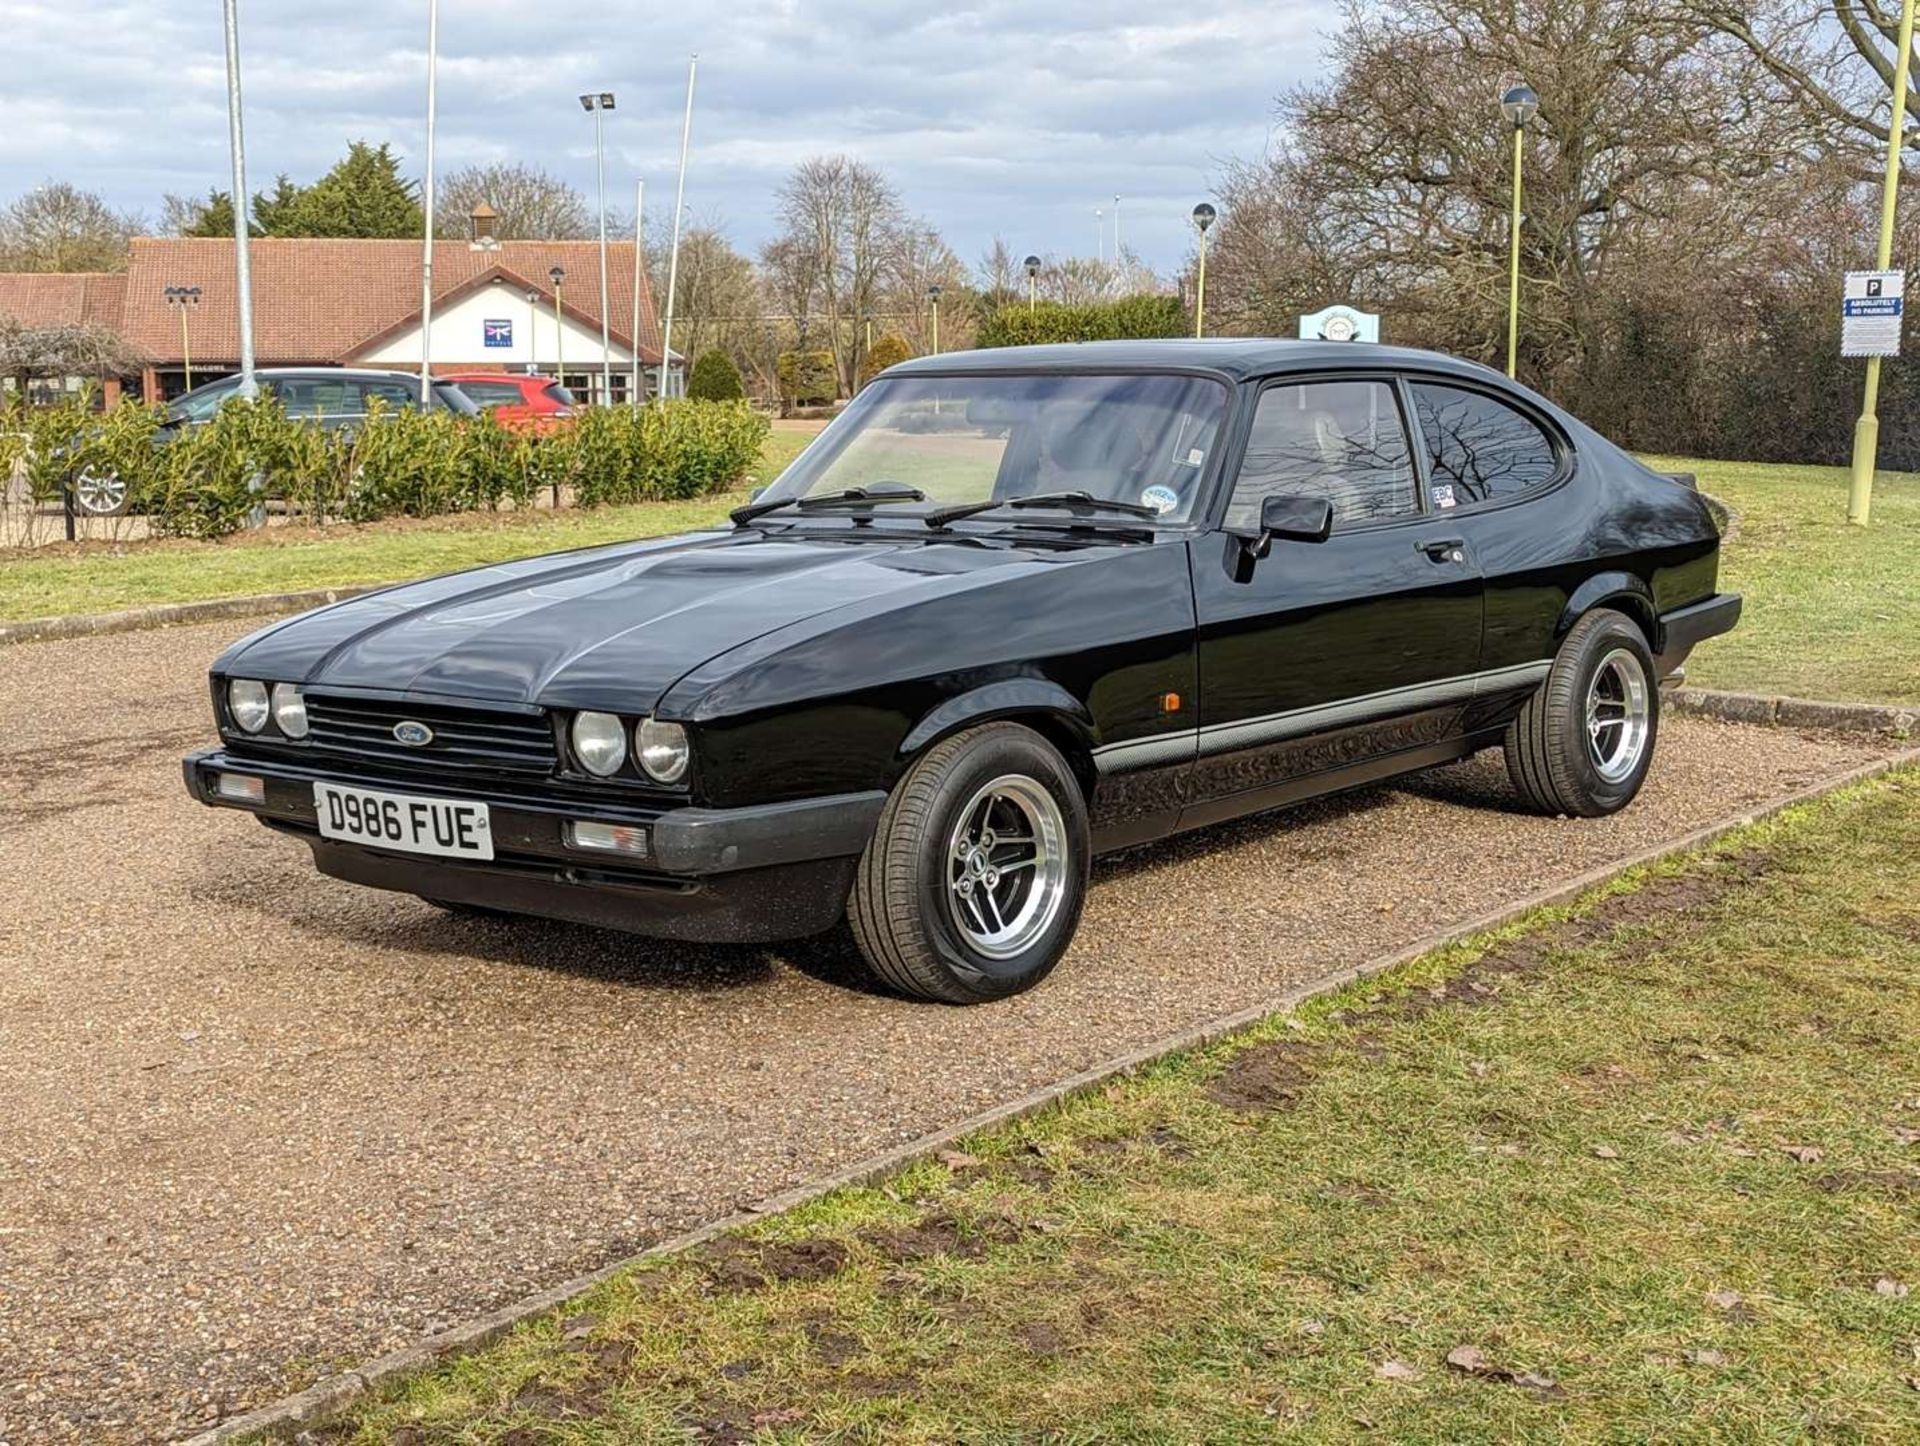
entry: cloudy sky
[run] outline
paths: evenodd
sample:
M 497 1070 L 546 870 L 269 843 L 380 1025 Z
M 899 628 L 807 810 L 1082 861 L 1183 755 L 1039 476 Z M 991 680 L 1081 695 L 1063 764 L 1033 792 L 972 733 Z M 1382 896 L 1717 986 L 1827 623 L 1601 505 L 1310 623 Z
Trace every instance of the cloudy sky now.
M 1000 233 L 1020 253 L 1093 254 L 1098 209 L 1120 194 L 1123 240 L 1164 271 L 1186 252 L 1184 217 L 1230 157 L 1256 155 L 1269 143 L 1276 92 L 1312 74 L 1337 15 L 1333 0 L 1221 0 L 1202 8 L 1158 0 L 998 0 L 946 10 L 935 0 L 713 0 L 539 4 L 529 0 L 441 0 L 438 153 L 441 171 L 479 160 L 530 159 L 589 189 L 593 180 L 592 125 L 574 98 L 581 89 L 614 89 L 619 106 L 607 123 L 609 204 L 630 208 L 633 179 L 647 180 L 649 213 L 670 204 L 688 53 L 700 53 L 688 207 L 751 248 L 767 237 L 772 188 L 798 158 L 844 151 L 878 164 L 969 263 Z M 0 0 L 7 73 L 0 92 L 0 199 L 55 177 L 103 192 L 115 205 L 158 216 L 160 195 L 227 185 L 223 38 L 220 0 Z M 280 170 L 310 180 L 356 138 L 392 141 L 417 173 L 423 132 L 427 0 L 239 0 L 250 188 L 263 189 Z

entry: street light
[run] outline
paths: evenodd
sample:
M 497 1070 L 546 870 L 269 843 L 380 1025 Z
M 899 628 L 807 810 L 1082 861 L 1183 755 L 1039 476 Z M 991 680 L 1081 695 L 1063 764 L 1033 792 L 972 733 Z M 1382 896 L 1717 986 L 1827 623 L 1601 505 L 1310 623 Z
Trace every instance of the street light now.
M 1024 265 L 1028 280 L 1029 302 L 1029 315 L 1034 312 L 1037 287 L 1037 277 L 1041 269 L 1041 258 L 1036 255 L 1030 255 L 1025 258 Z
M 1204 202 L 1195 206 L 1191 215 L 1198 232 L 1198 272 L 1197 276 L 1195 338 L 1204 336 L 1204 313 L 1207 241 L 1207 232 L 1218 214 L 1212 205 Z
M 198 286 L 169 286 L 164 287 L 163 295 L 167 305 L 178 307 L 180 312 L 185 390 L 189 392 L 193 390 L 188 322 L 188 311 L 199 306 L 202 295 L 202 288 Z
M 936 355 L 940 351 L 939 328 L 939 300 L 943 289 L 937 284 L 930 284 L 926 292 L 931 304 L 931 352 Z
M 1520 293 L 1520 234 L 1522 210 L 1523 133 L 1538 109 L 1538 95 L 1526 84 L 1517 84 L 1501 97 L 1500 108 L 1513 133 L 1512 179 L 1512 201 L 1510 221 L 1510 281 L 1507 372 L 1509 378 L 1515 377 L 1517 368 L 1517 347 Z
M 598 201 L 600 305 L 602 326 L 602 403 L 611 405 L 610 312 L 608 276 L 603 123 L 604 113 L 615 109 L 615 96 L 610 91 L 579 95 L 581 106 L 594 115 Z
M 548 272 L 553 294 L 556 320 L 556 379 L 563 389 L 566 385 L 564 366 L 564 320 L 562 308 L 562 287 L 566 274 L 565 269 L 556 263 Z
M 1889 271 L 1905 130 L 1915 11 L 1915 0 L 1904 0 L 1898 34 L 1898 53 L 1889 126 L 1888 152 L 1883 179 L 1881 216 L 1876 269 Z M 1863 527 L 1869 525 L 1873 484 L 1877 465 L 1878 418 L 1877 401 L 1881 372 L 1881 358 L 1873 355 L 1867 359 L 1862 412 L 1856 423 L 1851 460 L 1848 522 Z
M 528 356 L 526 370 L 529 375 L 538 375 L 537 342 L 537 330 L 539 297 L 536 289 L 529 287 L 525 292 L 524 297 L 529 309 L 529 325 L 527 330 Z
M 240 378 L 237 395 L 251 400 L 258 392 L 255 375 L 250 274 L 250 232 L 247 215 L 245 157 L 238 34 L 237 0 L 224 0 L 224 12 L 230 153 L 235 241 L 235 266 Z

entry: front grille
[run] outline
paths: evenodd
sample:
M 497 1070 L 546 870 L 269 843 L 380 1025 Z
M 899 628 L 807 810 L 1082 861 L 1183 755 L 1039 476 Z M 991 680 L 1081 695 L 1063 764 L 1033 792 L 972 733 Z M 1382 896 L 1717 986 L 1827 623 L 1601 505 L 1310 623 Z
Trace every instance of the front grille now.
M 498 711 L 470 706 L 386 701 L 310 693 L 305 696 L 313 750 L 432 771 L 552 774 L 558 761 L 551 721 L 540 712 Z M 402 743 L 395 737 L 394 726 L 404 721 L 420 723 L 433 731 L 431 741 L 419 747 Z

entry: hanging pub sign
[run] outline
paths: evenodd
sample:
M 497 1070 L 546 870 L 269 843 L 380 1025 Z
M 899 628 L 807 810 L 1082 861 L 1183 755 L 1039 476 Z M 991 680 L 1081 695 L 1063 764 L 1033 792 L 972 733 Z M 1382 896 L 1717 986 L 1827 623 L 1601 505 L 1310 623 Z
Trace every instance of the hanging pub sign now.
M 1903 319 L 1904 269 L 1881 271 L 1850 271 L 1845 274 L 1841 341 L 1842 357 L 1895 357 L 1899 355 Z
M 1301 339 L 1321 339 L 1335 341 L 1379 342 L 1379 315 L 1336 304 L 1300 318 L 1298 334 Z
M 511 319 L 488 319 L 483 321 L 483 334 L 484 346 L 488 348 L 510 348 L 513 344 L 513 324 Z

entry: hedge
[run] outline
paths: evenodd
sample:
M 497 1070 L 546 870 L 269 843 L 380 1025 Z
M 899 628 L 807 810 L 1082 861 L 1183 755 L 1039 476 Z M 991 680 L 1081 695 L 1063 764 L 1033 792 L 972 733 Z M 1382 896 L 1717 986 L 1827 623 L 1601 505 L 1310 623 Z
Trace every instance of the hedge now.
M 83 400 L 50 408 L 13 407 L 0 418 L 0 475 L 16 454 L 27 458 L 29 487 L 37 501 L 56 501 L 78 471 L 90 466 L 126 479 L 131 507 L 148 515 L 155 533 L 213 538 L 237 531 L 264 496 L 316 522 L 430 515 L 528 505 L 544 488 L 570 487 L 579 506 L 688 498 L 721 490 L 744 474 L 759 456 L 770 423 L 742 402 L 668 401 L 643 408 L 584 408 L 571 426 L 540 437 L 507 431 L 490 414 L 464 419 L 445 412 L 375 411 L 357 428 L 330 430 L 288 418 L 276 399 L 229 400 L 205 426 L 172 428 L 166 441 L 158 437 L 164 410 L 128 404 L 97 414 Z
M 714 401 L 738 400 L 745 397 L 745 390 L 739 370 L 727 353 L 717 349 L 711 349 L 701 353 L 693 365 L 686 391 L 687 398 L 695 400 Z
M 1055 302 L 1039 302 L 1030 310 L 1023 302 L 997 308 L 980 326 L 977 344 L 984 348 L 1049 343 L 1184 336 L 1191 331 L 1191 323 L 1178 296 L 1141 294 L 1106 302 L 1071 305 Z

